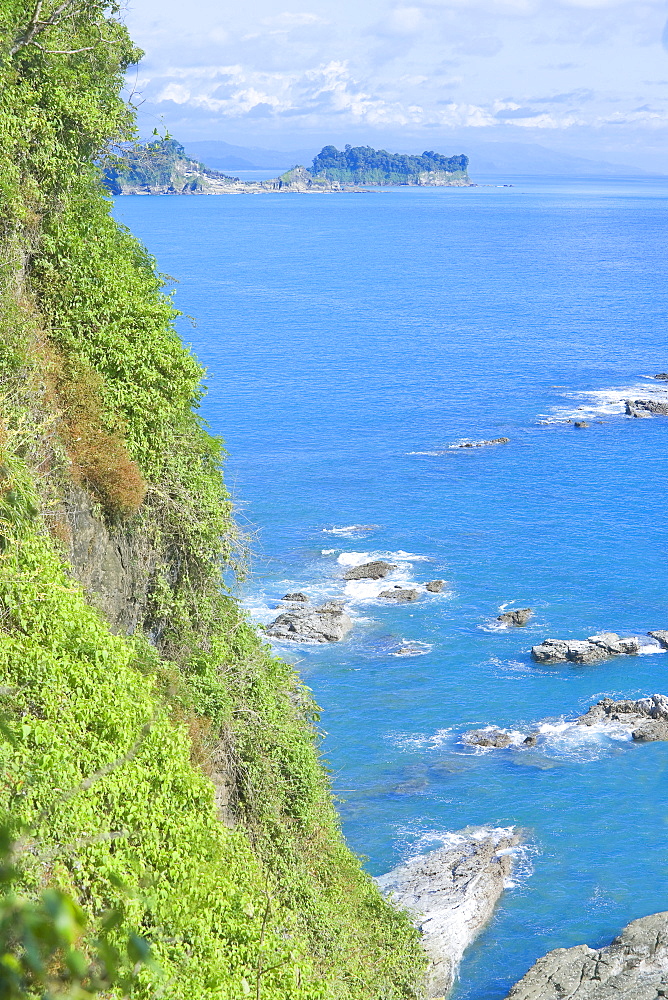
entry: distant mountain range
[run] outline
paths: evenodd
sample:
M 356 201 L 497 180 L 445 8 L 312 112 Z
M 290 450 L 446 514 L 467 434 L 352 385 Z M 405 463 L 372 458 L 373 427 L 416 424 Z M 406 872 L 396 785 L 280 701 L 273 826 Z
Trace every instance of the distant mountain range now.
M 602 176 L 630 176 L 648 174 L 645 170 L 624 165 L 574 156 L 549 149 L 538 144 L 507 142 L 487 142 L 475 141 L 462 143 L 461 138 L 457 140 L 458 147 L 464 148 L 470 162 L 470 171 L 473 181 L 479 173 L 509 176 L 534 175 Z M 243 147 L 216 140 L 183 143 L 188 155 L 213 169 L 225 171 L 233 170 L 264 169 L 282 171 L 299 164 L 308 166 L 319 151 L 319 146 L 285 152 L 257 147 Z M 413 149 L 407 152 L 415 153 L 423 150 Z

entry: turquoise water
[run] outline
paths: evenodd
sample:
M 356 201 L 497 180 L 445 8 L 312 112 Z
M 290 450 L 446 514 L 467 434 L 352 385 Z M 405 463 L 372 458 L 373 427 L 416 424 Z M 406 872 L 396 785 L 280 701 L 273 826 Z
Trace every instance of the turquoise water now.
M 545 636 L 582 638 L 604 628 L 630 635 L 667 627 L 665 462 L 668 418 L 628 419 L 618 400 L 661 390 L 651 375 L 668 370 L 666 259 L 668 181 L 527 181 L 510 188 L 397 189 L 366 195 L 118 199 L 115 212 L 155 252 L 161 269 L 178 278 L 177 304 L 198 323 L 181 329 L 211 373 L 204 414 L 229 447 L 227 478 L 254 538 L 254 575 L 244 596 L 259 621 L 270 621 L 281 594 L 299 587 L 315 597 L 342 594 L 344 566 L 367 555 L 394 556 L 397 581 L 447 580 L 443 595 L 422 594 L 415 605 L 389 607 L 373 596 L 381 587 L 348 587 L 356 628 L 341 645 L 287 647 L 324 711 L 325 747 L 342 804 L 345 835 L 375 875 L 413 853 L 437 846 L 444 833 L 472 825 L 521 827 L 528 843 L 493 921 L 466 954 L 453 1000 L 499 1000 L 537 957 L 552 947 L 607 943 L 631 918 L 668 908 L 666 744 L 639 745 L 595 731 L 580 737 L 561 726 L 601 697 L 668 693 L 668 655 L 629 656 L 585 667 L 532 664 L 528 648 Z M 555 725 L 533 751 L 472 752 L 459 739 L 472 726 L 491 724 L 520 729 L 541 722 Z M 493 623 L 507 603 L 537 611 L 527 629 L 499 630 Z M 502 437 L 511 443 L 488 448 L 451 450 L 453 442 Z M 403 640 L 419 642 L 414 656 L 396 656 Z M 585 417 L 591 426 L 579 430 L 566 420 Z

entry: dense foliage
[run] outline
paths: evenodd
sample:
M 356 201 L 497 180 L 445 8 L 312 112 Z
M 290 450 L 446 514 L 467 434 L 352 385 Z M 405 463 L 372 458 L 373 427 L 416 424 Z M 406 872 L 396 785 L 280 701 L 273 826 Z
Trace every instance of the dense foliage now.
M 234 1000 L 249 995 L 266 1000 L 397 1000 L 417 995 L 424 961 L 409 921 L 388 907 L 343 841 L 318 749 L 317 708 L 289 665 L 273 656 L 221 583 L 221 566 L 233 559 L 238 537 L 220 470 L 222 449 L 197 416 L 203 370 L 173 331 L 174 308 L 146 250 L 113 219 L 94 164 L 113 144 L 133 139 L 133 117 L 119 96 L 125 67 L 139 56 L 106 0 L 46 0 L 35 7 L 23 0 L 2 0 L 0 11 L 0 222 L 3 246 L 0 292 L 0 717 L 0 825 L 20 847 L 11 898 L 0 895 L 0 912 L 45 916 L 44 899 L 71 900 L 77 952 L 93 961 L 102 934 L 119 958 L 120 987 L 109 981 L 104 995 L 173 1000 Z M 114 634 L 69 565 L 79 506 L 90 505 L 101 535 L 142 539 L 151 554 L 145 615 L 133 636 Z M 155 961 L 135 970 L 128 940 L 149 943 Z
M 227 179 L 226 175 L 210 169 L 197 161 L 188 158 L 182 145 L 172 138 L 157 138 L 149 142 L 132 144 L 118 149 L 104 157 L 101 163 L 103 171 L 103 182 L 112 194 L 120 194 L 127 188 L 159 188 L 196 191 L 202 188 L 204 177 Z
M 348 144 L 342 152 L 332 145 L 327 145 L 314 159 L 310 171 L 315 176 L 324 176 L 331 180 L 360 184 L 399 184 L 417 180 L 421 174 L 441 172 L 465 178 L 469 160 L 465 155 L 447 156 L 428 150 L 419 156 L 390 153 L 384 150 L 376 150 L 370 147 L 353 147 Z

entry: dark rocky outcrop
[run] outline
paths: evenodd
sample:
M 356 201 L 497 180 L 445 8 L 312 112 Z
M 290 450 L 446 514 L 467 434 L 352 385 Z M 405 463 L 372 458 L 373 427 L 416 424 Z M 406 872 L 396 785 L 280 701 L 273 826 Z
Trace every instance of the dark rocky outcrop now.
M 656 630 L 646 633 L 651 637 L 655 639 L 663 648 L 668 648 L 668 630 Z
M 641 918 L 630 923 L 614 941 L 606 947 L 596 950 L 584 945 L 555 949 L 540 959 L 511 990 L 505 1000 L 654 1000 L 668 995 L 668 911 Z
M 640 414 L 668 415 L 668 402 L 663 402 L 651 399 L 646 400 L 625 400 L 626 415 L 634 416 Z
M 502 749 L 508 747 L 512 742 L 510 734 L 504 730 L 494 729 L 473 730 L 463 736 L 463 741 L 470 745 L 488 748 Z
M 419 592 L 415 589 L 397 587 L 393 589 L 383 591 L 378 595 L 384 599 L 402 603 L 412 602 L 417 600 L 419 596 Z
M 465 449 L 485 447 L 505 443 L 509 443 L 510 439 L 506 437 L 501 437 L 494 439 L 487 439 L 471 442 L 466 442 L 450 446 L 451 448 L 458 449 Z
M 353 621 L 345 611 L 343 601 L 330 601 L 317 608 L 296 608 L 281 614 L 267 627 L 266 634 L 274 638 L 299 642 L 315 642 L 320 643 L 341 641 L 353 626 Z
M 564 640 L 546 639 L 541 643 L 533 646 L 531 652 L 534 659 L 539 662 L 556 662 L 569 660 L 578 663 L 591 663 L 617 655 L 633 655 L 639 651 L 641 644 L 637 637 L 620 638 L 618 634 L 610 632 L 604 632 L 590 637 L 586 640 Z
M 397 568 L 396 565 L 383 560 L 375 560 L 364 564 L 352 567 L 344 575 L 344 580 L 349 581 L 367 579 L 376 580 L 385 578 L 391 571 Z
M 587 713 L 576 720 L 577 724 L 589 726 L 608 721 L 634 727 L 632 733 L 633 739 L 642 742 L 668 740 L 668 697 L 660 694 L 655 694 L 650 697 L 634 701 L 630 700 L 615 701 L 608 698 L 603 699 L 589 709 Z
M 668 381 L 668 373 L 660 373 L 656 375 L 653 377 L 658 380 Z
M 403 864 L 376 880 L 381 889 L 398 908 L 408 910 L 422 934 L 422 942 L 430 961 L 427 989 L 427 997 L 443 997 L 451 989 L 459 962 L 466 948 L 490 919 L 513 865 L 512 849 L 520 843 L 520 837 L 512 830 L 463 830 L 453 846 L 447 846 Z
M 309 602 L 309 597 L 301 592 L 297 592 L 293 593 L 285 594 L 281 600 L 291 602 L 305 603 Z
M 525 625 L 533 614 L 533 610 L 530 608 L 523 608 L 505 612 L 497 616 L 497 620 L 505 624 L 521 627 Z
M 434 580 L 426 583 L 425 588 L 428 592 L 435 593 L 439 593 L 443 591 L 445 584 L 445 580 Z
M 587 428 L 590 426 L 588 422 L 584 421 L 574 421 L 574 427 L 579 428 Z
M 153 545 L 148 534 L 123 524 L 118 525 L 108 524 L 97 514 L 89 494 L 76 486 L 71 486 L 64 499 L 59 522 L 62 539 L 66 546 L 73 575 L 84 588 L 92 604 L 101 611 L 116 633 L 133 634 L 138 628 L 148 625 L 154 640 L 158 641 L 162 629 L 160 623 L 147 623 L 146 618 L 149 608 L 152 587 L 158 573 L 173 584 L 179 576 L 179 554 L 167 548 L 160 551 Z

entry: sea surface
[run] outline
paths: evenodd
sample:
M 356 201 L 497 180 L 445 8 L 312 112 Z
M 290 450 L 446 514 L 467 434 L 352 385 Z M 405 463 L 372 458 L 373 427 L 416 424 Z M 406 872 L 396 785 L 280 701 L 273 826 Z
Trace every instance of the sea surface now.
M 120 198 L 114 212 L 156 255 L 160 269 L 178 279 L 176 302 L 185 315 L 179 328 L 209 371 L 204 415 L 229 448 L 226 475 L 255 554 L 243 597 L 258 622 L 272 621 L 279 597 L 299 588 L 315 599 L 345 595 L 356 623 L 348 640 L 331 646 L 283 645 L 322 707 L 326 750 L 348 840 L 375 876 L 465 827 L 519 827 L 527 842 L 492 922 L 466 953 L 452 1000 L 500 1000 L 534 960 L 550 948 L 606 944 L 633 918 L 668 908 L 668 743 L 633 744 L 627 731 L 574 730 L 567 723 L 603 696 L 634 697 L 668 692 L 668 656 L 647 641 L 642 654 L 585 666 L 532 663 L 529 647 L 546 637 L 583 638 L 603 629 L 634 636 L 668 626 L 666 465 L 668 418 L 625 417 L 623 399 L 663 393 L 655 374 L 668 371 L 668 179 L 570 181 L 528 178 L 467 189 L 388 189 L 368 194 Z M 523 733 L 540 723 L 544 734 L 534 750 L 475 751 L 460 741 L 469 729 L 493 724 Z M 433 578 L 447 581 L 442 594 L 421 593 L 415 604 L 392 606 L 376 595 L 389 582 L 422 585 Z M 373 557 L 388 558 L 398 569 L 382 584 L 343 582 L 345 568 Z M 500 628 L 496 616 L 505 608 L 526 606 L 536 611 L 526 628 Z M 469 449 L 452 446 L 503 436 L 510 443 Z

